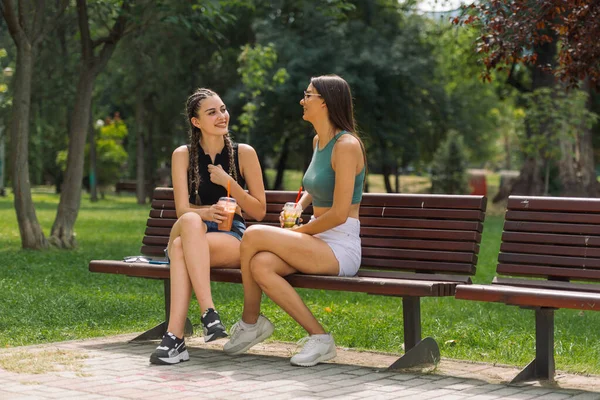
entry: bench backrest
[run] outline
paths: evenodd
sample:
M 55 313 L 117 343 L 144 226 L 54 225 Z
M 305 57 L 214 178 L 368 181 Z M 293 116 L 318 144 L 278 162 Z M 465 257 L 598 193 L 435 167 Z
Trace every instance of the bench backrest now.
M 407 271 L 425 273 L 474 275 L 486 207 L 486 197 L 480 196 L 397 194 L 376 194 L 368 193 L 363 196 L 360 210 L 362 249 L 362 259 L 361 274 L 366 270 L 397 271 Z M 154 192 L 153 200 L 141 251 L 148 255 L 162 255 L 167 242 L 170 229 L 176 219 L 172 188 L 157 188 Z M 267 214 L 262 224 L 279 225 L 279 215 L 285 202 L 295 200 L 296 192 L 274 191 L 267 191 Z M 305 222 L 309 220 L 313 207 L 309 207 L 303 216 Z M 246 217 L 248 225 L 258 223 Z
M 600 281 L 600 199 L 583 198 L 534 197 L 510 196 L 508 201 L 501 247 L 498 262 L 497 273 L 505 275 L 539 277 L 560 281 L 583 280 Z

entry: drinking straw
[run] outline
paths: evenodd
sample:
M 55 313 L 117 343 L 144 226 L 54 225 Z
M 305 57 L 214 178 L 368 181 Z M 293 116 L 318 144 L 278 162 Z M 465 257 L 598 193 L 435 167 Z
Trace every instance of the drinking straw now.
M 230 180 L 228 180 L 227 183 L 227 197 L 230 197 Z
M 300 186 L 295 202 L 296 203 L 298 203 L 299 199 L 300 199 L 303 187 L 301 186 Z

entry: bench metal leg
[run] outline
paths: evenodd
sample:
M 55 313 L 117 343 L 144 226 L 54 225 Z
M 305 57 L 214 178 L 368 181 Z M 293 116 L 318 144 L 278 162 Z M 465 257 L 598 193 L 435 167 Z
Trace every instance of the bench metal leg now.
M 534 380 L 553 380 L 555 372 L 554 349 L 554 309 L 542 308 L 535 309 L 536 329 L 536 358 L 521 371 L 510 383 L 516 383 Z
M 440 355 L 439 346 L 433 338 L 429 337 L 421 340 L 421 323 L 420 298 L 408 296 L 403 298 L 404 339 L 405 350 L 405 354 L 390 366 L 387 370 L 394 370 L 428 364 L 434 364 L 440 361 Z
M 137 342 L 142 341 L 162 339 L 163 336 L 167 331 L 170 314 L 170 280 L 166 278 L 163 282 L 164 286 L 165 308 L 165 321 L 146 331 L 134 338 L 129 342 Z M 193 333 L 193 327 L 189 318 L 186 318 L 184 330 L 184 336 L 190 337 Z

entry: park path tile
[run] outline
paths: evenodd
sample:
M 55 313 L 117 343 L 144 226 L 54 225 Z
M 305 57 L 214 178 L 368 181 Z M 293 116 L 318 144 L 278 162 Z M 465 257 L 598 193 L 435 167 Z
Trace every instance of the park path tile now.
M 303 399 L 307 400 L 330 399 L 392 399 L 487 400 L 498 399 L 531 400 L 545 399 L 600 400 L 600 377 L 559 374 L 555 387 L 543 387 L 538 383 L 515 385 L 506 384 L 518 369 L 487 364 L 442 360 L 434 370 L 409 370 L 398 372 L 387 372 L 385 366 L 390 365 L 398 356 L 339 349 L 335 360 L 312 368 L 291 367 L 289 360 L 295 345 L 273 342 L 259 345 L 248 354 L 238 357 L 227 356 L 222 351 L 223 340 L 206 344 L 199 338 L 188 339 L 191 361 L 172 366 L 152 366 L 147 360 L 157 343 L 127 343 L 134 335 L 121 335 L 111 337 L 27 347 L 0 349 L 0 357 L 9 356 L 12 351 L 36 352 L 42 349 L 67 350 L 83 357 L 79 366 L 57 365 L 55 369 L 39 374 L 23 374 L 0 369 L 0 399 L 31 399 L 46 400 L 59 398 L 92 400 L 101 399 L 217 399 Z

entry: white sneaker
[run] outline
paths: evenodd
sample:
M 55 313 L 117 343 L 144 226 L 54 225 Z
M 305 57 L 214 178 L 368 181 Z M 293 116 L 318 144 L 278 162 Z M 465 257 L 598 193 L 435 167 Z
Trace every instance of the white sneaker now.
M 335 343 L 332 336 L 329 334 L 325 337 L 312 335 L 301 339 L 298 343 L 299 345 L 304 344 L 304 346 L 301 351 L 290 359 L 292 365 L 309 367 L 336 357 L 336 350 Z
M 235 324 L 233 326 L 230 332 L 231 339 L 224 345 L 223 349 L 226 354 L 233 355 L 244 353 L 251 347 L 263 341 L 273 334 L 274 328 L 273 324 L 268 319 L 262 315 L 259 315 L 257 322 L 253 328 L 243 328 L 239 321 Z

